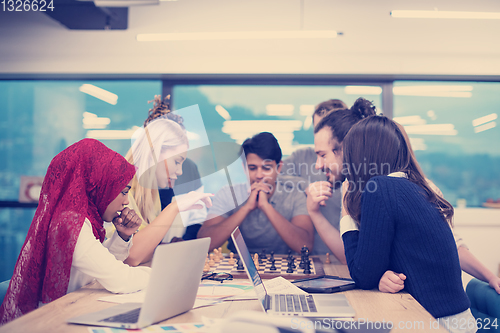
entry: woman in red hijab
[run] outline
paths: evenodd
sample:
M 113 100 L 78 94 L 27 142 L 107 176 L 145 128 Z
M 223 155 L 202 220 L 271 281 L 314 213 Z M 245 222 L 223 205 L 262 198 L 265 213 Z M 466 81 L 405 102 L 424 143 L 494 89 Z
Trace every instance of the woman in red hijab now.
M 105 232 L 102 221 L 120 220 L 119 215 L 128 201 L 128 184 L 135 174 L 135 168 L 120 155 L 96 140 L 84 139 L 72 145 L 57 155 L 50 163 L 43 183 L 38 207 L 16 264 L 9 288 L 0 309 L 0 325 L 8 322 L 37 308 L 40 303 L 47 303 L 79 288 L 95 279 L 112 292 L 132 292 L 145 288 L 149 279 L 150 267 L 130 267 L 122 262 L 127 256 L 132 242 L 131 235 L 139 225 L 120 226 L 119 232 L 105 242 Z

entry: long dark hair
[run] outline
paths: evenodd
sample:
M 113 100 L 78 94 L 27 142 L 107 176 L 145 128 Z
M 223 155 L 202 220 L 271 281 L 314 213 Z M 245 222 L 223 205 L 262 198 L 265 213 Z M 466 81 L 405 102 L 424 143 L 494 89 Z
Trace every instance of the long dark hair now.
M 340 144 L 344 139 L 344 138 L 351 128 L 351 127 L 362 119 L 376 114 L 376 108 L 373 103 L 361 97 L 358 98 L 350 109 L 343 109 L 328 113 L 315 125 L 314 132 L 315 134 L 323 128 L 328 126 L 332 132 L 332 138 L 336 139 Z
M 344 139 L 343 144 L 344 171 L 349 182 L 349 187 L 344 200 L 344 204 L 349 214 L 359 223 L 361 216 L 361 196 L 367 186 L 368 181 L 373 177 L 400 171 L 405 173 L 410 181 L 418 185 L 425 191 L 426 199 L 437 207 L 446 221 L 452 226 L 453 206 L 443 198 L 437 195 L 430 187 L 409 148 L 404 136 L 395 122 L 384 116 L 373 116 L 366 118 L 354 125 Z

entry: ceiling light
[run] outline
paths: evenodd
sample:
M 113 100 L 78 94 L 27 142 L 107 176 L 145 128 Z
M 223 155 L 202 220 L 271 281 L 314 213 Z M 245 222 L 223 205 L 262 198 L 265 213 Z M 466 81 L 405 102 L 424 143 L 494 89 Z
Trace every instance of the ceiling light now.
M 476 12 L 454 11 L 439 11 L 435 10 L 431 11 L 419 10 L 392 10 L 390 15 L 395 18 L 417 18 L 452 19 L 500 19 L 500 12 Z
M 410 139 L 410 144 L 412 148 L 414 151 L 421 150 L 427 150 L 427 146 L 423 138 L 411 138 L 410 136 L 409 141 Z
M 305 116 L 310 116 L 314 113 L 315 107 L 314 105 L 300 105 L 299 111 L 300 109 L 300 115 Z
M 448 135 L 453 136 L 458 134 L 458 131 L 455 129 L 453 124 L 427 124 L 425 125 L 420 125 L 404 126 L 405 130 L 409 136 L 411 134 L 420 135 Z
M 307 130 L 311 127 L 312 123 L 312 117 L 307 117 L 304 121 L 303 125 L 303 129 L 306 130 Z
M 490 122 L 483 125 L 478 126 L 474 128 L 474 132 L 477 133 L 485 131 L 492 128 L 496 127 L 496 122 Z
M 492 114 L 475 119 L 472 121 L 472 125 L 475 127 L 486 123 L 494 120 L 498 117 L 496 113 L 492 113 Z
M 267 115 L 272 116 L 293 116 L 294 106 L 290 104 L 269 104 L 267 105 L 266 106 L 266 111 Z
M 78 88 L 82 92 L 104 101 L 110 104 L 115 105 L 117 104 L 118 96 L 115 94 L 103 89 L 93 85 L 89 84 L 84 84 Z
M 103 129 L 107 127 L 110 123 L 110 118 L 104 117 L 99 117 L 95 114 L 88 112 L 83 112 L 83 121 L 82 119 L 84 129 Z
M 422 86 L 405 86 L 393 87 L 393 95 L 412 96 L 437 97 L 449 97 L 468 98 L 472 97 L 472 93 L 473 87 L 468 85 L 426 85 Z
M 270 39 L 327 39 L 334 38 L 338 35 L 336 31 L 323 30 L 315 31 L 253 31 L 231 32 L 205 32 L 183 33 L 165 33 L 137 34 L 137 41 L 183 41 L 206 40 L 247 40 Z
M 98 140 L 124 140 L 122 139 L 130 140 L 137 129 L 139 127 L 133 127 L 132 129 L 126 130 L 91 130 L 87 131 L 86 138 L 92 138 Z
M 245 132 L 249 129 L 255 128 L 262 132 L 270 132 L 274 133 L 279 132 L 292 132 L 298 130 L 302 127 L 302 122 L 299 120 L 242 120 L 240 121 L 225 121 L 223 125 L 222 131 L 227 134 L 231 133 L 240 132 Z
M 426 120 L 417 115 L 413 116 L 395 117 L 394 116 L 393 120 L 398 123 L 402 125 L 424 125 L 426 124 Z
M 231 118 L 230 114 L 229 113 L 225 108 L 220 105 L 217 105 L 215 108 L 217 112 L 220 116 L 226 120 L 230 120 Z

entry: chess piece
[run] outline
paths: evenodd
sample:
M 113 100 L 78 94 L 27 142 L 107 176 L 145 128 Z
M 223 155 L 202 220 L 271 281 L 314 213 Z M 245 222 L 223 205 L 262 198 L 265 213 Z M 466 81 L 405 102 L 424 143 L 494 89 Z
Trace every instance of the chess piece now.
M 208 272 L 210 269 L 210 267 L 208 263 L 209 262 L 208 258 L 208 254 L 207 257 L 205 261 L 205 266 L 204 264 L 203 272 Z
M 305 268 L 304 263 L 305 265 L 305 256 L 303 251 L 301 251 L 301 259 L 299 264 L 299 268 L 303 269 Z
M 328 253 L 326 253 L 326 258 L 325 262 L 326 264 L 330 264 L 331 263 L 330 258 L 330 254 Z
M 289 259 L 288 263 L 288 267 L 286 271 L 286 273 L 293 273 L 294 269 L 293 271 L 292 264 L 292 263 Z
M 220 258 L 219 251 L 216 249 L 214 249 L 214 259 L 215 263 L 219 263 L 221 259 Z
M 266 250 L 264 249 L 262 249 L 262 251 L 260 255 L 259 256 L 260 259 L 263 260 L 267 260 Z
M 268 259 L 272 262 L 274 262 L 275 258 L 274 260 L 274 251 L 271 251 L 270 255 L 270 259 Z
M 229 255 L 230 259 L 228 260 L 228 264 L 230 265 L 234 265 L 235 261 L 234 257 L 234 253 L 232 252 L 231 251 Z
M 214 254 L 210 254 L 210 259 L 209 263 L 208 263 L 210 267 L 214 266 L 215 264 L 214 258 Z
M 259 255 L 256 253 L 255 252 L 253 259 L 257 270 L 261 269 L 260 268 L 259 263 L 260 265 L 259 260 Z
M 305 262 L 304 267 L 305 265 L 304 270 L 304 274 L 311 274 L 311 268 L 310 266 L 311 264 L 309 259 Z
M 238 258 L 237 263 L 237 268 L 235 268 L 239 271 L 244 270 L 244 267 L 241 260 Z
M 274 259 L 271 261 L 272 265 L 270 266 L 270 270 L 273 271 L 277 270 L 276 266 L 275 265 L 275 261 Z

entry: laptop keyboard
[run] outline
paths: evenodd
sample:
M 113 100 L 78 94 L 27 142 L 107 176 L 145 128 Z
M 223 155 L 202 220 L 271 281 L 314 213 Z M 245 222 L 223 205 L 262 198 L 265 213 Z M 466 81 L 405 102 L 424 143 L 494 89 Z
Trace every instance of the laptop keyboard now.
M 318 312 L 314 301 L 313 296 L 309 295 L 286 294 L 277 294 L 272 296 L 266 295 L 266 301 L 267 309 L 274 309 L 275 312 Z
M 136 308 L 136 309 L 114 316 L 110 317 L 100 320 L 102 322 L 126 323 L 134 323 L 138 322 L 139 315 L 141 308 Z

